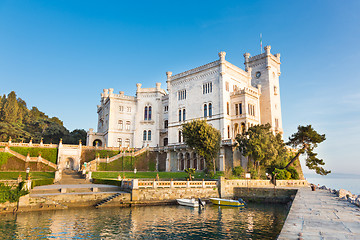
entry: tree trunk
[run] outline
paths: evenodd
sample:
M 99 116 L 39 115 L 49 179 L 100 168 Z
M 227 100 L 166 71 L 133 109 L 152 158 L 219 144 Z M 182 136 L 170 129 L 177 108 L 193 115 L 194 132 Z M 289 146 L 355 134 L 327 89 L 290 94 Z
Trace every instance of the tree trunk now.
M 304 148 L 300 150 L 299 150 L 295 157 L 286 165 L 285 169 L 287 169 L 294 163 L 297 158 L 298 160 L 298 156 L 299 157 L 301 153 Z
M 213 158 L 213 166 L 214 176 L 216 173 L 216 167 L 215 165 L 216 161 L 215 163 L 215 158 Z

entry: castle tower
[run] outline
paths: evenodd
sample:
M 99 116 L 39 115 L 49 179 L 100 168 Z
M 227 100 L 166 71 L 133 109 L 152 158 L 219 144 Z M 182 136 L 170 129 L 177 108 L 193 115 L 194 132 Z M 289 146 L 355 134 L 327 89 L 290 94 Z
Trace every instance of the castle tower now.
M 265 52 L 261 54 L 251 57 L 249 53 L 244 53 L 245 63 L 245 70 L 251 69 L 252 78 L 251 83 L 254 87 L 261 85 L 260 109 L 261 113 L 261 124 L 270 123 L 274 132 L 283 134 L 282 123 L 281 107 L 280 96 L 279 77 L 281 73 L 280 70 L 280 54 L 278 53 L 274 55 L 270 53 L 271 46 L 265 46 L 264 48 Z

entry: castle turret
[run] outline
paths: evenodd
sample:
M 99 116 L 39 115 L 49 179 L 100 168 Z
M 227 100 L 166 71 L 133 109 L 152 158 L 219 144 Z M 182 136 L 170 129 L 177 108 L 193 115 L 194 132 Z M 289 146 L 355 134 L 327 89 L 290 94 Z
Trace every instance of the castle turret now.
M 251 69 L 251 82 L 252 86 L 256 87 L 261 86 L 260 108 L 261 112 L 261 124 L 270 123 L 272 127 L 273 131 L 281 133 L 283 132 L 282 127 L 282 117 L 281 112 L 280 91 L 279 85 L 280 67 L 280 54 L 271 55 L 271 46 L 265 46 L 264 48 L 265 52 L 261 54 L 252 57 L 247 53 L 244 54 L 245 61 L 244 62 L 246 70 Z

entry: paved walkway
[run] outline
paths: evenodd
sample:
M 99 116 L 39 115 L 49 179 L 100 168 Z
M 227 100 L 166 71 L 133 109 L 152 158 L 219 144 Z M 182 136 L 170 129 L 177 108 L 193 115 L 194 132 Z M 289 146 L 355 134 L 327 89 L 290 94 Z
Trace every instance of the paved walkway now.
M 293 202 L 291 209 L 278 239 L 282 240 L 301 239 L 307 240 L 318 239 L 324 240 L 331 239 L 353 239 L 360 240 L 360 208 L 343 200 L 339 200 L 339 198 L 325 190 L 317 190 L 313 193 L 310 188 L 300 188 Z
M 51 185 L 46 185 L 34 187 L 35 190 L 47 190 L 52 189 L 69 188 L 73 188 L 71 189 L 78 188 L 116 188 L 118 187 L 113 185 L 97 184 L 55 184 Z

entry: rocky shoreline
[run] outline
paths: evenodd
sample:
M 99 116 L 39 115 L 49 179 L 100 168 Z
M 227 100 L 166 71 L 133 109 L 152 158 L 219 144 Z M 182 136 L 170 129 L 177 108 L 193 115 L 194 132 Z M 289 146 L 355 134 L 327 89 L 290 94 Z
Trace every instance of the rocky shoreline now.
M 344 189 L 339 189 L 339 190 L 328 188 L 324 185 L 320 187 L 317 189 L 326 190 L 335 195 L 341 200 L 349 202 L 352 204 L 356 205 L 356 206 L 360 207 L 360 195 L 353 194 L 349 191 Z

